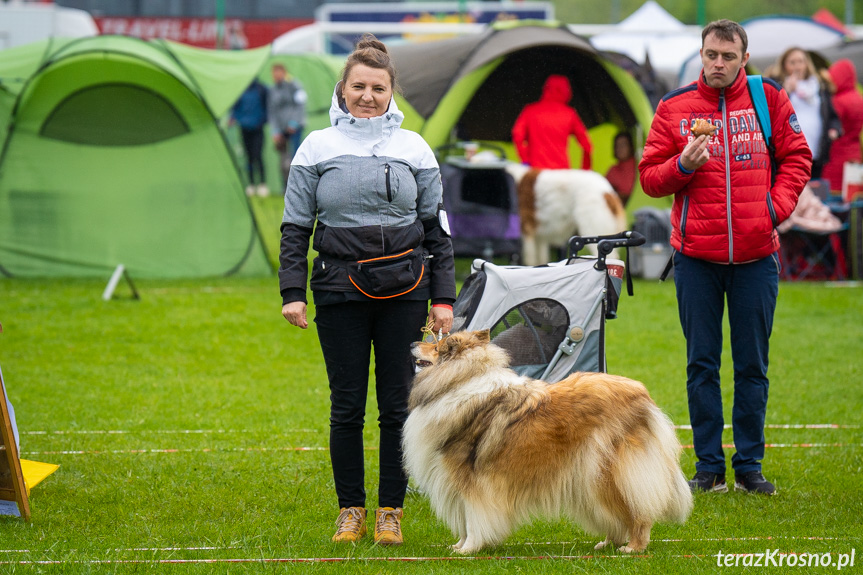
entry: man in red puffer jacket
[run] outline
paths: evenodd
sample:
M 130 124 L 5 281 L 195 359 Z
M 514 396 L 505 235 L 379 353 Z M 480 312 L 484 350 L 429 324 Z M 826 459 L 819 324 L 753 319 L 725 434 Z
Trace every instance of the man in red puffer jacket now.
M 725 477 L 726 463 L 722 447 L 723 415 L 720 382 L 723 314 L 727 300 L 734 369 L 734 402 L 732 416 L 735 450 L 732 463 L 735 474 L 735 489 L 772 495 L 776 487 L 762 476 L 761 464 L 764 454 L 764 425 L 768 392 L 767 374 L 769 342 L 778 291 L 778 235 L 774 228 L 791 214 L 811 172 L 811 154 L 787 95 L 772 80 L 763 81 L 770 115 L 776 164 L 775 179 L 771 185 L 771 160 L 750 97 L 744 68 L 748 60 L 746 32 L 737 22 L 721 20 L 708 24 L 702 32 L 702 73 L 698 81 L 667 94 L 658 106 L 639 167 L 642 187 L 650 197 L 674 196 L 671 240 L 679 314 L 687 348 L 687 393 L 697 462 L 691 490 L 727 492 Z M 715 134 L 695 136 L 689 132 L 693 122 L 701 117 L 717 128 Z
M 532 168 L 543 169 L 570 169 L 570 163 L 567 150 L 569 135 L 574 135 L 582 148 L 582 169 L 587 170 L 591 169 L 591 157 L 592 145 L 585 126 L 576 111 L 568 105 L 572 95 L 570 81 L 563 75 L 551 75 L 546 79 L 540 101 L 529 104 L 524 108 L 516 120 L 512 132 L 513 141 L 521 160 Z

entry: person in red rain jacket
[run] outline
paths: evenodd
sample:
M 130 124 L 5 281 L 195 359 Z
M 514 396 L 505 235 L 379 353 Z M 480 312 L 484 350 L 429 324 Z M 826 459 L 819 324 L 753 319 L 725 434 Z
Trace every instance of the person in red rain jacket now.
M 767 376 L 770 337 L 777 299 L 779 273 L 777 225 L 790 216 L 810 175 L 812 156 L 787 94 L 773 80 L 764 80 L 763 86 L 770 116 L 777 171 L 775 181 L 771 183 L 771 162 L 748 89 L 745 66 L 749 58 L 746 31 L 736 22 L 721 20 L 709 24 L 702 30 L 702 72 L 697 81 L 667 94 L 657 107 L 639 167 L 643 190 L 651 197 L 673 196 L 672 236 L 674 275 L 680 322 L 686 342 L 688 406 L 696 457 L 696 472 L 689 484 L 693 491 L 726 492 L 726 462 L 723 447 L 724 422 L 720 381 L 720 367 L 723 344 L 723 319 L 727 304 L 734 383 L 732 422 L 735 452 L 731 460 L 735 478 L 735 489 L 769 495 L 775 493 L 775 486 L 764 478 L 761 464 L 765 450 L 764 428 L 769 384 Z M 704 119 L 718 129 L 711 135 L 692 135 L 689 128 L 696 119 Z
M 837 191 L 842 189 L 843 171 L 844 162 L 862 162 L 860 136 L 863 129 L 863 98 L 857 90 L 857 74 L 853 63 L 847 59 L 839 59 L 828 70 L 837 90 L 833 98 L 833 105 L 841 121 L 842 133 L 833 143 L 830 152 L 830 159 L 823 169 L 822 177 L 829 179 L 831 190 Z
M 550 75 L 545 82 L 540 100 L 525 106 L 517 118 L 512 131 L 513 142 L 522 161 L 533 168 L 542 169 L 570 169 L 570 163 L 567 151 L 569 135 L 574 135 L 582 148 L 582 169 L 591 170 L 591 157 L 592 145 L 585 126 L 577 113 L 569 104 L 572 94 L 570 82 L 564 75 Z

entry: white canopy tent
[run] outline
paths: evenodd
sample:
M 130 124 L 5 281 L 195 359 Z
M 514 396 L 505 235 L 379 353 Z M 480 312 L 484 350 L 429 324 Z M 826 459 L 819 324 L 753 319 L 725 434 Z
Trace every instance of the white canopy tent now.
M 90 14 L 83 10 L 63 7 L 52 4 L 26 4 L 14 1 L 10 4 L 0 3 L 0 50 L 31 43 L 51 37 L 64 37 L 71 38 L 95 36 L 99 34 L 98 27 Z
M 610 31 L 595 35 L 590 38 L 591 44 L 599 50 L 618 52 L 628 56 L 640 64 L 645 64 L 647 60 L 656 73 L 670 86 L 674 86 L 682 63 L 692 53 L 700 48 L 700 27 L 684 25 L 653 0 L 648 0 L 642 6 Z

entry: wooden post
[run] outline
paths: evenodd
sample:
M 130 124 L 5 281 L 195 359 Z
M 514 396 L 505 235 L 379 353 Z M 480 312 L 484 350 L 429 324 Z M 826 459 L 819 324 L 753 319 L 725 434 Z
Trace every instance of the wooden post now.
M 20 462 L 17 444 L 16 444 L 6 397 L 5 386 L 2 377 L 2 371 L 0 371 L 0 415 L 2 415 L 2 422 L 0 422 L 0 500 L 11 501 L 16 501 L 21 515 L 28 522 L 30 518 L 30 510 L 26 487 Z

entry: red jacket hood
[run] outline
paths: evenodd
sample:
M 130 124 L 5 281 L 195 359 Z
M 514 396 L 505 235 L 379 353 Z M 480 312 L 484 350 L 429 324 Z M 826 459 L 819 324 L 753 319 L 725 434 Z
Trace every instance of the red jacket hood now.
M 569 80 L 565 76 L 559 75 L 550 75 L 544 83 L 541 101 L 551 101 L 566 104 L 570 101 L 572 94 L 571 86 Z
M 837 88 L 838 93 L 856 89 L 857 78 L 856 71 L 852 62 L 847 59 L 840 59 L 830 66 L 829 71 L 831 77 Z

